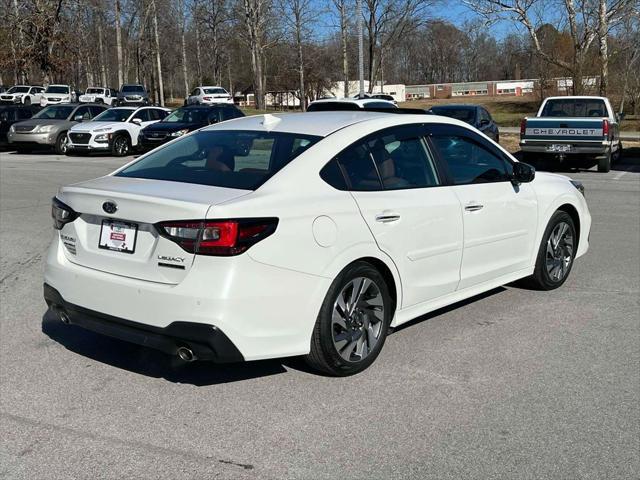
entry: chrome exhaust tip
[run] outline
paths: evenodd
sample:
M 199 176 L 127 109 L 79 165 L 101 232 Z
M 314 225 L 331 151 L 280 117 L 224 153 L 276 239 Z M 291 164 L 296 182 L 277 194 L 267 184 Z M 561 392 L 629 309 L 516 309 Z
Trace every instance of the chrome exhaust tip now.
M 196 360 L 197 358 L 191 349 L 186 347 L 181 347 L 177 349 L 177 354 L 180 359 L 186 362 L 192 362 Z

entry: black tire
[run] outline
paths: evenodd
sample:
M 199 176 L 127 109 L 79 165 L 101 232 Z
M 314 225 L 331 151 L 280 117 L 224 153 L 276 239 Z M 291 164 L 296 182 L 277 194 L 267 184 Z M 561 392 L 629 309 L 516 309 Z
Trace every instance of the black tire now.
M 314 369 L 333 376 L 346 376 L 358 373 L 366 369 L 375 361 L 385 342 L 393 312 L 393 305 L 386 282 L 380 272 L 367 262 L 358 261 L 345 268 L 332 283 L 322 304 L 312 335 L 310 352 L 304 359 Z M 352 314 L 346 322 L 358 324 L 358 318 L 361 326 L 336 333 L 336 325 L 332 319 L 338 296 L 349 289 L 350 285 L 362 278 L 368 279 L 372 284 L 355 297 L 360 299 L 352 310 Z M 372 304 L 362 305 L 368 298 L 382 303 L 382 315 L 374 315 Z M 362 344 L 357 340 L 362 336 L 367 353 L 358 361 L 357 348 Z M 365 330 L 368 324 L 378 332 L 371 343 Z M 342 355 L 335 344 L 339 341 L 345 341 Z M 347 355 L 353 360 L 346 360 L 343 355 L 348 350 Z M 356 288 L 355 284 L 351 291 L 353 296 Z M 337 340 L 336 336 L 343 336 L 342 340 Z M 373 348 L 367 347 L 374 342 Z M 375 294 L 375 298 L 371 295 L 372 290 Z
M 126 156 L 130 153 L 131 149 L 131 144 L 129 139 L 126 135 L 120 134 L 116 135 L 112 142 L 111 148 L 111 152 L 113 156 L 120 157 Z
M 603 157 L 599 157 L 598 160 L 598 172 L 605 173 L 609 172 L 611 168 L 612 159 L 612 155 L 611 151 L 608 151 L 606 155 Z
M 96 99 L 95 103 L 98 104 L 103 104 L 104 102 L 102 98 L 97 98 L 99 99 Z
M 574 222 L 572 218 L 568 213 L 559 210 L 554 213 L 549 222 L 543 236 L 536 260 L 534 274 L 524 282 L 532 288 L 540 290 L 552 290 L 561 286 L 569 276 L 573 265 L 577 248 L 578 239 Z M 561 278 L 555 278 L 551 274 L 548 267 L 548 245 L 551 236 L 555 231 L 557 227 L 563 223 L 567 225 L 572 240 L 562 245 L 562 248 L 571 247 L 571 251 L 570 260 L 566 266 Z M 553 256 L 552 265 L 556 265 L 557 260 Z M 558 245 L 558 253 L 562 253 L 560 250 L 561 245 Z
M 621 141 L 619 141 L 619 145 L 615 155 L 612 158 L 612 163 L 616 163 L 620 162 L 623 158 L 624 154 L 623 145 Z
M 68 141 L 67 132 L 62 132 L 64 133 L 59 134 L 56 140 L 55 146 L 54 147 L 56 154 L 61 155 L 66 155 L 67 149 L 67 143 Z
M 31 98 L 28 96 L 27 96 L 24 101 L 24 105 L 28 106 L 31 105 Z

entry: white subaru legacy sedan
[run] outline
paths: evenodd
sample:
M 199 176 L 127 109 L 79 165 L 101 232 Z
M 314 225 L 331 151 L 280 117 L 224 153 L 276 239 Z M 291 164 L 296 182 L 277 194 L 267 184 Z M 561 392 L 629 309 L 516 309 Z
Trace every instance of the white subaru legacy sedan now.
M 366 369 L 380 353 L 390 328 L 442 307 L 525 277 L 534 288 L 551 290 L 565 283 L 575 259 L 587 251 L 591 219 L 581 184 L 561 175 L 536 172 L 467 124 L 453 119 L 429 115 L 344 111 L 244 117 L 201 129 L 156 149 L 107 176 L 61 188 L 53 200 L 52 213 L 56 233 L 46 261 L 44 297 L 60 321 L 176 355 L 187 361 L 198 359 L 226 362 L 303 355 L 312 366 L 331 375 L 349 375 Z

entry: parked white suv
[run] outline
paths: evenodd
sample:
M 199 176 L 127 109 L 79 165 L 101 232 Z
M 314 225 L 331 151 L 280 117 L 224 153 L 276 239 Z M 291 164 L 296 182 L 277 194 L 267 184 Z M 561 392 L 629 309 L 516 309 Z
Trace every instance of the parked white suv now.
M 102 103 L 111 106 L 113 105 L 117 97 L 117 93 L 108 88 L 104 87 L 90 87 L 86 89 L 84 94 L 79 96 L 79 103 Z
M 40 105 L 43 106 L 54 104 L 70 103 L 75 102 L 75 94 L 69 85 L 49 85 L 40 98 Z
M 38 104 L 40 101 L 42 93 L 45 91 L 44 87 L 38 86 L 17 85 L 12 87 L 7 91 L 1 94 L 0 95 L 0 104 L 22 104 L 27 105 L 34 104 Z
M 207 104 L 224 103 L 233 104 L 233 98 L 225 89 L 219 86 L 201 86 L 194 89 L 186 100 L 185 105 L 196 104 Z
M 169 109 L 158 107 L 119 107 L 109 109 L 96 117 L 90 122 L 86 122 L 76 125 L 69 130 L 68 137 L 67 156 L 77 152 L 88 152 L 95 151 L 110 152 L 115 156 L 127 156 L 137 144 L 139 133 L 143 128 L 164 118 L 170 113 Z

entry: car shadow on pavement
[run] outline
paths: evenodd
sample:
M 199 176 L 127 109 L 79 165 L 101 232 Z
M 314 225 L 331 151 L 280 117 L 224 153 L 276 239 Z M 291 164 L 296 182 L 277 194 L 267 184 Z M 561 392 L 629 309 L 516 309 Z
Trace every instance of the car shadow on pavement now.
M 548 159 L 543 161 L 527 160 L 527 163 L 531 164 L 536 170 L 559 173 L 567 173 L 585 171 L 591 171 L 596 174 L 597 161 L 594 159 L 568 159 L 561 163 L 557 163 Z M 640 147 L 624 148 L 622 158 L 611 165 L 611 171 L 619 171 L 640 172 Z M 522 161 L 522 156 L 521 152 L 516 152 L 515 157 Z
M 50 338 L 72 352 L 102 363 L 138 374 L 156 378 L 163 378 L 171 382 L 204 386 L 221 384 L 285 373 L 288 372 L 286 366 L 296 370 L 307 370 L 302 361 L 295 359 L 266 360 L 231 364 L 215 364 L 211 362 L 200 362 L 186 363 L 179 359 L 155 350 L 95 333 L 76 326 L 62 324 L 51 311 L 47 311 L 42 318 L 42 332 Z
M 476 302 L 485 298 L 498 294 L 507 290 L 505 287 L 498 287 L 493 289 L 447 306 L 443 307 L 411 320 L 397 327 L 393 328 L 393 333 L 395 333 L 419 323 L 429 320 L 433 318 L 457 309 Z

